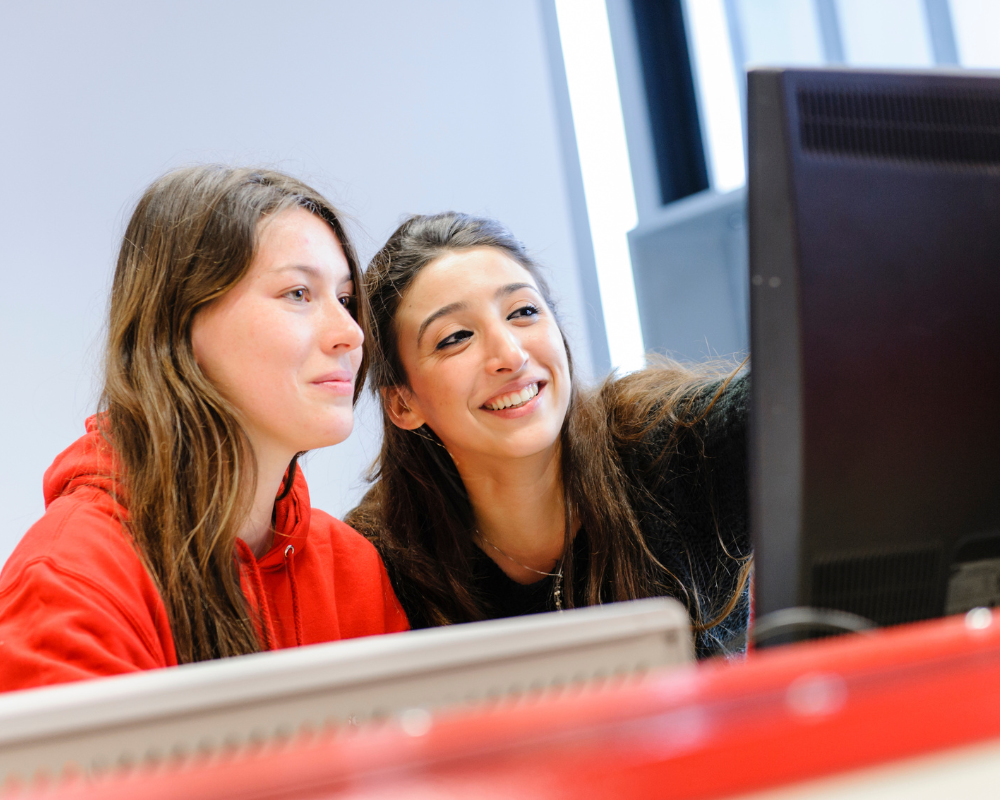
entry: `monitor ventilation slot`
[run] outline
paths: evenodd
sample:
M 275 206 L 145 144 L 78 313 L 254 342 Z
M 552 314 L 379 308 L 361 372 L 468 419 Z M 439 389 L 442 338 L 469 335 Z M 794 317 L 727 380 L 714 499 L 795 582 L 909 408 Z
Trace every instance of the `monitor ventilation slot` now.
M 852 612 L 882 625 L 893 625 L 925 619 L 940 615 L 943 609 L 941 578 L 941 551 L 936 546 L 891 553 L 874 553 L 861 556 L 823 560 L 814 563 L 812 573 L 813 590 L 812 601 L 815 607 Z
M 944 93 L 940 91 L 835 91 L 816 89 L 798 89 L 797 97 L 801 146 L 804 151 L 814 154 L 855 157 L 902 162 L 960 165 L 972 167 L 1000 167 L 1000 95 L 994 92 L 970 91 Z

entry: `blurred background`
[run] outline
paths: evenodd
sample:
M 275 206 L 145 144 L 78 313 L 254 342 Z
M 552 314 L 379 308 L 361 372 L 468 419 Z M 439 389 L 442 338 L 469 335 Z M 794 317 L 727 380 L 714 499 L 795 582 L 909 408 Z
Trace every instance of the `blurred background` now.
M 455 0 L 289 0 L 279 6 L 258 0 L 151 3 L 98 0 L 85 4 L 58 1 L 0 5 L 0 143 L 6 153 L 0 197 L 0 260 L 6 290 L 0 294 L 0 564 L 43 510 L 41 478 L 54 456 L 80 435 L 98 400 L 106 302 L 116 248 L 132 206 L 147 184 L 169 168 L 204 160 L 273 166 L 311 182 L 349 214 L 365 262 L 406 214 L 454 209 L 495 216 L 505 222 L 547 268 L 577 363 L 586 379 L 639 366 L 646 350 L 692 359 L 744 353 L 747 346 L 745 183 L 745 68 L 763 65 L 994 69 L 1000 67 L 1000 1 L 973 0 L 505 0 L 502 4 Z M 368 400 L 347 443 L 308 456 L 305 464 L 314 505 L 341 517 L 364 492 L 363 474 L 377 451 L 379 417 Z

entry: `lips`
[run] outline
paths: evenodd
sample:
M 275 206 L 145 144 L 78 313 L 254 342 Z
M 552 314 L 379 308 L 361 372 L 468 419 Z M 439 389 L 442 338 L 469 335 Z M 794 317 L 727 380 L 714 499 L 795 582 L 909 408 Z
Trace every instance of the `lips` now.
M 536 381 L 495 396 L 484 403 L 482 407 L 494 411 L 498 411 L 510 408 L 516 408 L 525 404 L 538 395 L 540 388 L 540 382 Z
M 315 379 L 311 382 L 316 384 L 325 383 L 345 382 L 353 384 L 354 377 L 353 372 L 342 370 L 326 374 Z
M 329 394 L 336 396 L 352 396 L 354 388 L 354 376 L 352 372 L 348 371 L 339 370 L 321 376 L 310 382 L 313 386 Z

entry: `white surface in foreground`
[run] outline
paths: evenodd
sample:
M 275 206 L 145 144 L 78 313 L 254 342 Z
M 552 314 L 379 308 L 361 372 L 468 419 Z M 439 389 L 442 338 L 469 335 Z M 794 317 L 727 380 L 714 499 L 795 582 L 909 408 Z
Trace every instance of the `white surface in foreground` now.
M 652 668 L 693 661 L 693 646 L 686 611 L 677 601 L 660 598 L 382 636 L 368 637 L 0 695 L 0 785 L 12 775 L 28 779 L 41 768 L 56 776 L 70 763 L 89 773 L 113 766 L 290 737 L 305 729 L 315 730 L 399 715 L 415 707 L 434 708 L 538 691 L 597 678 L 641 674 Z M 412 727 L 415 723 L 411 715 L 402 720 Z

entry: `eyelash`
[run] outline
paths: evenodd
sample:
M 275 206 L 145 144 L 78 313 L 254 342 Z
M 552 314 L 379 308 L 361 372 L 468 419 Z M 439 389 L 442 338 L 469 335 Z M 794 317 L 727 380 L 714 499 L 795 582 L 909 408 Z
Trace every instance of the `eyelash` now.
M 441 350 L 457 344 L 471 336 L 471 332 L 463 330 L 450 335 L 437 344 L 435 350 Z M 528 303 L 523 306 L 516 309 L 507 316 L 507 320 L 537 316 L 539 312 L 538 306 Z M 462 339 L 454 339 L 458 336 L 465 334 Z M 521 312 L 529 312 L 527 315 L 520 316 Z
M 338 302 L 354 317 L 356 317 L 357 311 L 357 296 L 352 294 L 343 296 L 338 298 Z M 306 287 L 297 287 L 285 293 L 284 296 L 297 302 L 309 300 L 309 289 Z M 295 296 L 300 294 L 302 296 Z
M 445 349 L 453 345 L 457 344 L 471 336 L 471 332 L 463 330 L 450 335 L 437 344 L 435 349 L 440 350 Z M 462 340 L 456 339 L 459 336 L 463 336 Z
M 524 316 L 536 316 L 540 313 L 538 307 L 530 303 L 528 303 L 523 306 L 513 311 L 507 318 L 509 320 L 513 319 L 517 315 L 524 311 L 531 312 Z
M 357 309 L 358 305 L 357 300 L 357 296 L 353 294 L 347 295 L 338 299 L 340 303 L 349 313 L 357 321 Z

